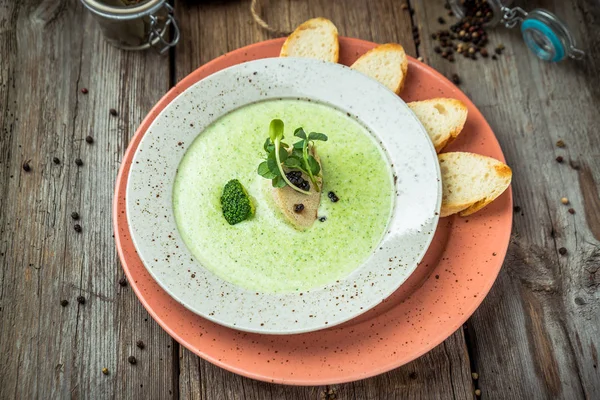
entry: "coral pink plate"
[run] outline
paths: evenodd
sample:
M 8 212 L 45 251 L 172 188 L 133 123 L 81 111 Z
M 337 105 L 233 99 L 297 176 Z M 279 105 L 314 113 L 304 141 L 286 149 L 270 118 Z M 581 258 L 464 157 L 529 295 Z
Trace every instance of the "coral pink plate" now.
M 480 304 L 495 280 L 503 262 L 509 241 L 512 218 L 512 199 L 510 189 L 494 202 L 480 212 L 467 218 L 452 217 L 441 219 L 431 245 L 423 261 L 407 281 L 390 297 L 372 310 L 344 324 L 318 332 L 276 336 L 242 332 L 213 323 L 193 313 L 170 297 L 152 278 L 136 253 L 127 222 L 125 194 L 132 158 L 144 134 L 157 115 L 180 93 L 196 82 L 221 69 L 250 60 L 277 56 L 284 39 L 275 39 L 235 50 L 206 64 L 190 74 L 160 100 L 140 125 L 127 150 L 117 179 L 113 213 L 116 243 L 123 267 L 132 287 L 144 306 L 157 322 L 178 342 L 199 356 L 223 368 L 245 376 L 269 382 L 300 385 L 317 385 L 347 382 L 376 375 L 408 363 L 435 347 L 461 326 Z M 504 160 L 500 146 L 485 119 L 468 98 L 444 77 L 428 66 L 411 58 L 405 87 L 401 96 L 406 102 L 437 97 L 458 98 L 468 106 L 469 114 L 463 133 L 446 151 L 469 151 Z M 374 47 L 375 43 L 340 37 L 340 62 L 349 65 L 362 54 Z

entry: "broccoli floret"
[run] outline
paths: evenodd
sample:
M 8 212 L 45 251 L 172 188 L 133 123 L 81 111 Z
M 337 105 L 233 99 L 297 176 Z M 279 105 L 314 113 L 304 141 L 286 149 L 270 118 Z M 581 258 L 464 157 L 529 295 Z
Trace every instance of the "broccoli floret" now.
M 231 226 L 248 219 L 253 216 L 255 212 L 255 208 L 248 193 L 241 183 L 236 178 L 228 182 L 225 186 L 221 198 L 222 211 L 224 217 Z

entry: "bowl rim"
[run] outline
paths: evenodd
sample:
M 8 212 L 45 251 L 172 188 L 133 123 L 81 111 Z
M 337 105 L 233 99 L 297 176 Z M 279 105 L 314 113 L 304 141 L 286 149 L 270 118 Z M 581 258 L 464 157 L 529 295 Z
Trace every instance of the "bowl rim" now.
M 334 326 L 352 319 L 374 307 L 396 290 L 411 274 L 423 257 L 431 242 L 439 217 L 439 210 L 441 203 L 441 183 L 439 167 L 435 150 L 423 126 L 400 98 L 382 85 L 368 77 L 341 65 L 312 60 L 287 58 L 269 58 L 243 63 L 221 70 L 194 84 L 181 93 L 162 110 L 149 127 L 135 152 L 127 185 L 126 197 L 127 201 L 127 214 L 133 242 L 147 270 L 165 291 L 180 303 L 193 312 L 216 323 L 235 329 L 250 332 L 268 334 L 292 334 L 309 332 Z M 413 258 L 403 273 L 395 280 L 393 285 L 389 285 L 375 296 L 371 294 L 368 302 L 348 302 L 345 310 L 338 316 L 331 317 L 332 307 L 323 306 L 325 297 L 330 298 L 347 286 L 349 279 L 355 276 L 373 257 L 359 267 L 347 277 L 332 285 L 328 285 L 323 288 L 313 289 L 303 292 L 308 298 L 313 297 L 311 309 L 318 309 L 329 316 L 326 321 L 321 320 L 318 324 L 305 318 L 310 314 L 302 304 L 305 300 L 295 301 L 287 294 L 282 296 L 290 304 L 289 308 L 304 310 L 294 315 L 300 322 L 298 326 L 294 327 L 280 321 L 275 323 L 263 322 L 265 326 L 249 322 L 257 310 L 250 305 L 242 308 L 241 312 L 230 308 L 209 312 L 210 307 L 202 306 L 190 300 L 189 294 L 181 293 L 183 285 L 173 283 L 164 268 L 156 269 L 159 265 L 158 259 L 148 255 L 149 245 L 156 246 L 156 241 L 148 242 L 149 234 L 144 236 L 142 231 L 148 232 L 148 226 L 140 226 L 140 211 L 143 207 L 136 203 L 145 197 L 140 195 L 141 182 L 146 183 L 157 177 L 157 173 L 148 175 L 150 169 L 143 159 L 151 152 L 152 142 L 156 137 L 167 136 L 161 134 L 161 123 L 165 120 L 168 113 L 186 104 L 192 94 L 205 93 L 212 83 L 222 91 L 224 82 L 231 81 L 238 75 L 246 78 L 258 68 L 270 68 L 274 71 L 286 71 L 291 68 L 297 74 L 298 69 L 307 68 L 318 75 L 321 70 L 330 74 L 334 74 L 342 81 L 351 79 L 353 84 L 362 89 L 368 89 L 385 99 L 384 103 L 392 103 L 405 113 L 401 114 L 404 121 L 411 124 L 411 128 L 418 131 L 420 146 L 427 148 L 426 154 L 421 154 L 424 158 L 428 157 L 432 171 L 437 179 L 435 186 L 435 196 L 433 208 L 428 202 L 430 214 L 427 219 L 420 221 L 420 232 L 408 231 L 405 226 L 401 231 L 393 224 L 388 228 L 392 232 L 385 235 L 381 243 L 400 232 L 405 233 L 404 240 L 408 237 L 418 241 L 409 244 L 419 243 L 418 251 L 413 251 Z M 249 296 L 239 292 L 240 288 L 221 280 L 219 284 L 224 284 L 233 293 L 238 305 L 246 305 Z M 373 129 L 372 119 L 365 117 L 365 109 L 356 110 L 356 115 L 360 122 L 369 119 L 370 123 L 362 124 L 374 130 L 375 136 L 381 139 L 381 125 Z M 267 293 L 253 294 L 250 299 L 271 300 L 274 305 L 280 300 L 282 295 Z M 176 226 L 171 235 L 176 237 L 175 242 L 184 246 L 178 246 L 188 259 L 191 254 L 181 239 Z M 178 165 L 188 147 L 194 140 L 184 140 L 186 144 L 178 149 L 176 165 Z M 392 160 L 395 174 L 399 174 L 398 169 L 401 164 L 389 151 L 386 144 L 390 144 L 389 139 L 383 146 Z M 160 198 L 171 202 L 169 195 L 174 179 L 169 179 L 166 186 L 168 190 L 162 189 Z M 335 100 L 312 97 L 313 100 L 332 103 L 333 107 L 343 109 L 348 107 L 347 103 L 334 104 Z M 204 124 L 206 126 L 234 109 L 239 108 L 239 104 L 220 114 L 215 113 L 214 117 Z M 259 97 L 245 103 L 249 104 L 261 100 L 281 97 L 277 94 L 269 93 L 263 97 Z M 245 83 L 247 79 L 238 79 L 237 91 L 252 86 Z M 267 82 L 274 86 L 279 79 L 273 79 L 270 74 L 258 74 L 268 77 Z M 397 254 L 398 243 L 383 255 Z M 397 217 L 398 201 L 396 201 L 392 218 Z M 254 85 L 261 84 L 258 76 L 254 75 Z M 150 157 L 147 161 L 159 159 L 159 155 L 155 153 L 155 158 Z M 310 86 L 311 82 L 298 79 L 305 85 Z M 392 117 L 384 113 L 386 121 Z M 138 182 L 138 178 L 143 176 L 147 178 Z M 202 287 L 210 292 L 208 284 Z M 289 97 L 297 97 L 298 91 Z M 247 320 L 239 322 L 245 315 Z M 407 174 L 402 174 L 402 178 L 407 178 Z M 167 161 L 173 158 L 164 156 Z M 275 72 L 276 76 L 280 78 L 279 73 Z M 181 259 L 181 255 L 173 257 Z M 321 81 L 318 86 L 324 86 Z M 148 203 L 142 205 L 148 208 Z M 422 210 L 416 215 L 423 214 Z M 313 79 L 313 86 L 317 86 Z M 339 95 L 344 98 L 345 93 Z M 164 146 L 160 149 L 164 153 Z M 320 294 L 315 297 L 316 291 Z M 211 303 L 211 308 L 216 306 Z M 172 117 L 169 123 L 173 123 Z M 205 297 L 211 300 L 209 295 Z M 144 153 L 143 157 L 139 154 Z

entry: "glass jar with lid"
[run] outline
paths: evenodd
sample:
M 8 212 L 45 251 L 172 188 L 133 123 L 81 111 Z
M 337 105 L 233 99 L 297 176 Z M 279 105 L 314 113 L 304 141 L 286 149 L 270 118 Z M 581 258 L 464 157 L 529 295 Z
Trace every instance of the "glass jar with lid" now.
M 173 14 L 173 7 L 164 0 L 81 0 L 84 6 L 92 13 L 99 24 L 104 36 L 109 43 L 119 48 L 127 50 L 141 50 L 153 48 L 164 54 L 169 48 L 176 45 L 180 37 L 179 29 Z M 172 30 L 172 35 L 169 41 L 169 30 Z
M 485 27 L 493 27 L 502 24 L 509 28 L 513 28 L 519 24 L 524 41 L 534 55 L 545 61 L 557 62 L 567 58 L 580 59 L 586 54 L 581 50 L 576 48 L 575 39 L 567 27 L 557 16 L 545 9 L 538 9 L 528 12 L 519 7 L 510 8 L 514 2 L 513 0 L 448 0 L 452 10 L 458 18 L 472 18 L 476 16 L 472 14 L 480 11 Z

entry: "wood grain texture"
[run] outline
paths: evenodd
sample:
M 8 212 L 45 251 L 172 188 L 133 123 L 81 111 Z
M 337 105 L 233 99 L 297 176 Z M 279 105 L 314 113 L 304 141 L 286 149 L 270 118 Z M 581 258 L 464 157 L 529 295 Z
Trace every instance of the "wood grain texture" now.
M 118 280 L 123 274 L 118 262 L 112 234 L 111 212 L 114 182 L 122 155 L 137 125 L 149 109 L 168 88 L 168 60 L 151 53 L 126 53 L 111 47 L 103 40 L 95 23 L 79 1 L 4 1 L 0 7 L 0 129 L 1 169 L 0 182 L 1 231 L 0 314 L 0 399 L 67 398 L 168 398 L 172 387 L 171 338 L 150 318 L 129 287 L 119 287 Z M 76 233 L 70 213 L 79 212 L 82 232 Z M 26 173 L 20 165 L 30 159 L 31 171 Z M 134 345 L 140 338 L 147 348 L 141 351 Z M 137 365 L 128 364 L 130 354 L 137 357 Z M 90 146 L 84 139 L 89 134 L 96 140 Z M 118 109 L 119 117 L 109 115 L 109 108 Z M 80 306 L 75 298 L 85 296 L 86 303 Z M 83 159 L 83 166 L 76 167 L 75 158 Z M 61 307 L 60 300 L 69 300 L 68 306 Z M 80 90 L 84 86 L 90 91 L 86 96 Z M 53 163 L 53 157 L 60 158 L 60 166 Z M 109 369 L 110 375 L 101 374 L 104 367 Z
M 468 339 L 475 368 L 480 376 L 478 384 L 484 396 L 508 398 L 600 398 L 600 374 L 598 370 L 597 350 L 600 345 L 600 278 L 596 274 L 600 266 L 600 244 L 598 236 L 598 216 L 600 169 L 598 125 L 600 118 L 595 109 L 599 102 L 599 56 L 596 50 L 600 41 L 600 10 L 596 1 L 565 1 L 527 1 L 527 8 L 547 8 L 563 18 L 588 54 L 585 61 L 550 64 L 539 61 L 528 52 L 518 31 L 499 28 L 491 31 L 491 46 L 503 43 L 507 48 L 496 62 L 490 59 L 475 61 L 459 57 L 453 65 L 434 53 L 432 41 L 424 41 L 419 50 L 429 64 L 447 75 L 458 73 L 462 79 L 461 89 L 466 92 L 483 113 L 499 139 L 509 164 L 513 169 L 513 186 L 515 203 L 521 210 L 515 214 L 512 243 L 503 270 L 490 294 L 468 323 Z M 447 13 L 442 4 L 422 0 L 415 3 L 422 38 L 442 28 L 436 18 Z M 555 143 L 561 138 L 567 146 L 559 149 Z M 567 197 L 571 203 L 567 206 L 561 204 L 561 197 Z M 563 164 L 554 160 L 559 155 L 565 157 Z M 558 250 L 563 247 L 569 252 L 562 256 Z M 576 214 L 567 212 L 571 206 Z
M 112 238 L 111 207 L 114 180 L 124 151 L 139 122 L 170 85 L 208 61 L 233 49 L 273 37 L 253 23 L 248 1 L 174 1 L 183 37 L 170 59 L 150 52 L 123 52 L 105 44 L 94 21 L 77 0 L 29 0 L 19 2 L 0 0 L 0 313 L 0 398 L 81 398 L 302 399 L 334 398 L 343 399 L 472 399 L 476 387 L 487 397 L 509 399 L 536 398 L 600 398 L 598 355 L 600 329 L 600 145 L 599 127 L 600 78 L 600 7 L 597 0 L 538 0 L 526 2 L 527 8 L 546 7 L 565 19 L 588 54 L 586 61 L 547 65 L 529 55 L 518 32 L 499 28 L 491 33 L 492 43 L 505 43 L 505 53 L 497 62 L 459 59 L 452 65 L 434 53 L 430 34 L 441 28 L 436 18 L 447 13 L 441 0 L 411 0 L 414 16 L 397 0 L 260 0 L 260 13 L 267 22 L 286 31 L 317 15 L 332 19 L 342 35 L 380 42 L 401 42 L 408 54 L 420 56 L 446 76 L 458 71 L 464 81 L 461 87 L 484 113 L 498 137 L 514 173 L 514 197 L 521 210 L 515 214 L 513 238 L 503 270 L 489 296 L 467 324 L 434 350 L 404 367 L 370 379 L 331 387 L 290 387 L 263 383 L 229 373 L 180 348 L 148 315 L 129 287 L 117 284 L 122 275 Z M 75 233 L 70 213 L 78 211 L 83 232 Z M 416 47 L 412 36 L 413 22 L 419 27 L 422 42 Z M 29 160 L 32 170 L 25 173 L 21 164 Z M 137 339 L 146 342 L 143 351 L 135 346 Z M 129 355 L 137 357 L 136 366 L 126 362 Z M 557 139 L 565 140 L 566 148 L 555 147 Z M 561 205 L 560 197 L 569 197 L 570 206 Z M 91 146 L 84 141 L 88 134 L 96 140 Z M 479 380 L 471 381 L 471 371 L 479 372 Z M 78 306 L 78 295 L 83 295 L 87 303 Z M 118 110 L 118 117 L 109 116 L 110 107 Z M 73 163 L 78 156 L 84 162 L 80 168 Z M 554 160 L 559 154 L 566 160 L 561 165 Z M 70 304 L 64 308 L 58 303 L 65 298 Z M 53 156 L 61 160 L 60 166 L 52 163 Z M 109 376 L 101 373 L 103 366 L 110 370 Z

